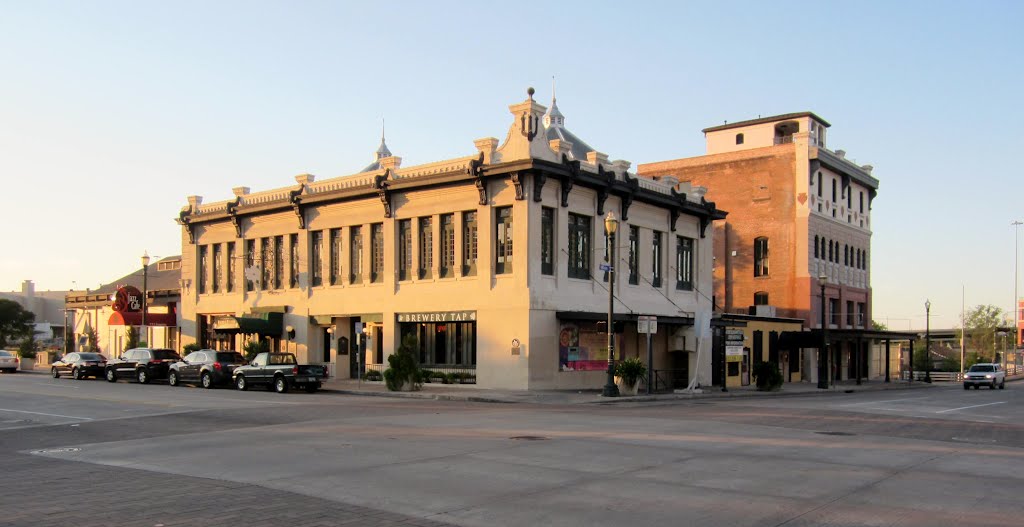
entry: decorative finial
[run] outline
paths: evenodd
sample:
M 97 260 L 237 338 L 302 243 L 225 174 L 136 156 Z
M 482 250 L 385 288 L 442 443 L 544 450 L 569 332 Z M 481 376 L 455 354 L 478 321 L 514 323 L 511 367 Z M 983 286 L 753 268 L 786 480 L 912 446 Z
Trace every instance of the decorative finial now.
M 556 76 L 552 75 L 552 100 L 553 102 L 556 100 L 555 91 L 555 77 Z
M 382 143 L 384 142 L 385 134 L 385 119 L 383 115 L 382 117 Z
M 530 100 L 533 100 L 533 96 L 535 92 L 534 88 L 533 87 L 529 87 L 527 91 L 528 95 Z

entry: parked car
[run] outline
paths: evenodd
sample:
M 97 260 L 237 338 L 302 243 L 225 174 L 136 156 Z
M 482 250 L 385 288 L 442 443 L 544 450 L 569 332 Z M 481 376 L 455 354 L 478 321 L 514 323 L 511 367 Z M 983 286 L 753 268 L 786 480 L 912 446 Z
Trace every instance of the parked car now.
M 104 376 L 105 369 L 107 362 L 107 358 L 101 354 L 88 352 L 76 352 L 74 353 L 69 353 L 59 360 L 54 362 L 51 367 L 51 374 L 53 378 L 58 378 L 63 374 L 67 374 L 76 380 L 91 377 L 100 378 Z
M 106 381 L 115 382 L 121 377 L 133 378 L 144 385 L 154 379 L 166 379 L 171 364 L 181 360 L 180 356 L 171 349 L 134 348 L 126 351 L 119 357 L 108 362 L 105 368 Z
M 995 389 L 997 385 L 1002 390 L 1005 386 L 1005 371 L 1000 364 L 988 363 L 981 363 L 973 365 L 965 374 L 963 384 L 965 391 L 973 386 L 976 390 L 982 385 L 987 385 L 991 389 Z
M 11 353 L 7 351 L 0 350 L 0 369 L 12 373 L 16 373 L 19 366 L 19 359 Z
M 258 353 L 248 365 L 235 367 L 233 374 L 233 380 L 237 390 L 246 390 L 250 385 L 269 384 L 279 393 L 285 393 L 292 387 L 300 387 L 311 393 L 315 392 L 320 388 L 327 373 L 326 368 L 320 365 L 299 365 L 293 353 Z
M 168 383 L 172 386 L 190 382 L 199 382 L 201 386 L 208 389 L 221 384 L 230 384 L 232 380 L 232 373 L 237 366 L 247 364 L 246 360 L 240 353 L 233 351 L 222 351 L 207 349 L 202 349 L 189 354 L 180 361 L 170 365 L 168 373 Z

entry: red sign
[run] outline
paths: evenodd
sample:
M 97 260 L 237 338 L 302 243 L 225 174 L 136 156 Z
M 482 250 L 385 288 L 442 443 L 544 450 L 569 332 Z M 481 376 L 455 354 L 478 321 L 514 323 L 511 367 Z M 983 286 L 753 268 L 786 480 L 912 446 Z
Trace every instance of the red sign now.
M 142 299 L 143 293 L 133 286 L 129 285 L 118 288 L 114 296 L 114 300 L 112 307 L 115 312 L 134 312 L 141 311 L 142 307 Z

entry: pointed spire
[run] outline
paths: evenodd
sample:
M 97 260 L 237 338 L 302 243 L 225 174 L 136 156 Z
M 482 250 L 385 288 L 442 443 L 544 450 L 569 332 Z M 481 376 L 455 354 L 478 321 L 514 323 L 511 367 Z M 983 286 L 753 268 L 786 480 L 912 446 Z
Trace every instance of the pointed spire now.
M 393 155 L 387 147 L 385 141 L 385 122 L 382 116 L 382 121 L 381 142 L 379 147 L 376 152 L 376 161 L 386 157 L 390 157 Z
M 557 128 L 564 126 L 564 116 L 558 109 L 556 104 L 555 89 L 555 77 L 552 75 L 552 102 L 550 107 L 543 117 L 543 125 L 546 129 L 554 127 Z

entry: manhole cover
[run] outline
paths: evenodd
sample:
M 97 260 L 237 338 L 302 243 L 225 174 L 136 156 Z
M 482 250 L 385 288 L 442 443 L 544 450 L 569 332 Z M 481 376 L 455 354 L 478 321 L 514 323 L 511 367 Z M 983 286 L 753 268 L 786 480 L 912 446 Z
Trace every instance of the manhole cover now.
M 509 438 L 513 440 L 532 441 L 538 441 L 550 439 L 549 438 L 542 436 L 523 435 L 525 436 L 514 436 Z
M 64 448 L 44 449 L 38 450 L 34 450 L 30 452 L 33 454 L 55 454 L 70 453 L 79 452 L 81 448 L 69 447 Z
M 855 434 L 847 432 L 829 431 L 817 431 L 816 434 L 824 435 L 837 436 L 854 436 Z

